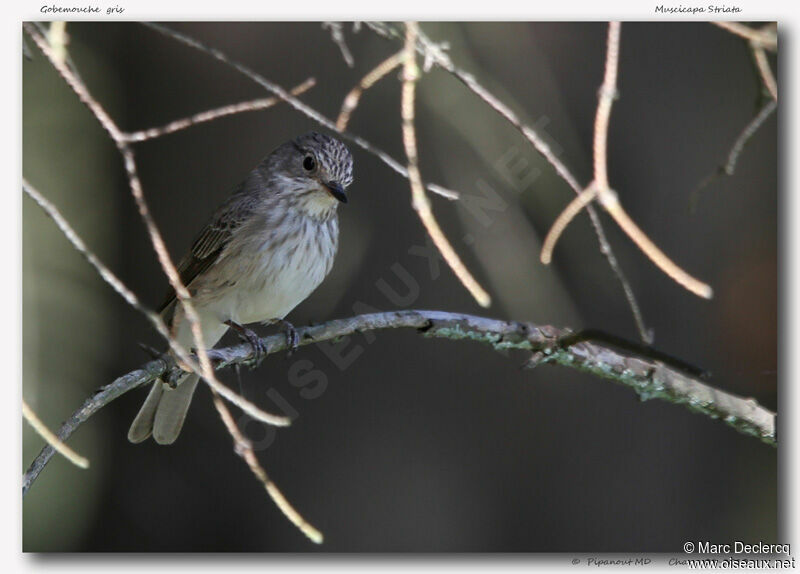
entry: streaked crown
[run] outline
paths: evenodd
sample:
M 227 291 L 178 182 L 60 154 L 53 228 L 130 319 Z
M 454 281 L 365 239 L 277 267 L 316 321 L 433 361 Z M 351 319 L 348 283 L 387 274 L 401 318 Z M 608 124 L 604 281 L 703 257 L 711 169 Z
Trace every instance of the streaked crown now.
M 322 179 L 338 183 L 344 188 L 348 187 L 353 181 L 353 160 L 349 149 L 339 140 L 321 133 L 311 131 L 297 138 L 291 142 L 294 147 L 303 154 L 303 168 L 308 172 L 314 171 L 306 169 L 312 165 L 308 159 L 310 155 L 312 161 L 318 164 L 317 168 Z

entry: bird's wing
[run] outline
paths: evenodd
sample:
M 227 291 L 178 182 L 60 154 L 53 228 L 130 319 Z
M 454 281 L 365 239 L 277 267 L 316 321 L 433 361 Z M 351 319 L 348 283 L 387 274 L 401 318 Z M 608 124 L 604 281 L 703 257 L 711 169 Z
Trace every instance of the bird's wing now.
M 248 182 L 244 182 L 237 190 L 216 212 L 209 222 L 196 237 L 189 252 L 179 263 L 178 270 L 182 284 L 188 288 L 195 279 L 211 267 L 217 260 L 232 236 L 235 230 L 252 212 L 257 200 L 252 194 L 247 193 Z M 162 305 L 158 308 L 158 312 L 162 313 L 168 310 L 176 300 L 175 290 L 171 287 Z

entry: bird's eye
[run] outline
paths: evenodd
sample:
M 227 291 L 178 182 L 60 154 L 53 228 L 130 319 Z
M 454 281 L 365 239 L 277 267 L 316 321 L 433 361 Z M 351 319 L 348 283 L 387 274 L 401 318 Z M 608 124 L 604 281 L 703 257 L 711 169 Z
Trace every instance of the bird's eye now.
M 303 163 L 303 168 L 307 171 L 311 172 L 312 171 L 316 168 L 316 162 L 313 156 L 309 155 L 304 158 Z

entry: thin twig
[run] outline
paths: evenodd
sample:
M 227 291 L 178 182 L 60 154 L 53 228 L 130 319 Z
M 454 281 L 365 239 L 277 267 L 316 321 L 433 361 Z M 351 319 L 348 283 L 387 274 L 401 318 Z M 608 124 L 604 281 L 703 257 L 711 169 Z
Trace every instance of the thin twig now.
M 740 155 L 746 144 L 769 117 L 777 109 L 777 100 L 771 99 L 748 124 L 736 139 L 728 155 L 724 168 L 725 175 L 733 175 Z
M 143 314 L 168 343 L 171 348 L 185 365 L 196 372 L 201 368 L 191 359 L 187 351 L 175 341 L 166 325 L 160 316 L 142 303 L 139 299 L 86 245 L 82 239 L 66 220 L 57 208 L 23 178 L 23 191 L 35 201 L 56 224 L 73 246 L 95 269 L 103 280 L 132 307 Z M 222 393 L 225 398 L 258 420 L 277 426 L 287 426 L 291 421 L 285 416 L 268 413 L 259 408 L 239 395 L 223 387 Z
M 620 22 L 609 22 L 607 38 L 607 48 L 604 77 L 599 94 L 594 126 L 593 156 L 594 174 L 594 183 L 598 187 L 599 201 L 603 203 L 603 195 L 610 187 L 607 171 L 607 148 L 608 130 L 613 103 L 617 96 L 617 81 L 619 61 L 619 51 L 621 26 Z
M 610 188 L 607 171 L 607 143 L 609 122 L 612 106 L 617 93 L 617 81 L 621 24 L 617 22 L 610 22 L 608 27 L 607 48 L 604 79 L 600 89 L 594 127 L 594 182 L 588 189 L 597 196 L 598 201 L 627 235 L 658 268 L 674 281 L 696 295 L 705 298 L 711 298 L 713 294 L 711 287 L 691 276 L 664 254 L 631 218 L 623 208 L 616 193 Z M 588 204 L 586 195 L 570 203 L 565 211 L 555 222 L 561 227 L 552 230 L 548 235 L 547 252 L 543 248 L 541 257 L 543 262 L 550 259 L 555 241 L 560 236 L 564 226 L 579 212 L 575 208 Z
M 280 98 L 272 97 L 252 100 L 224 106 L 173 121 L 165 125 L 161 126 L 124 134 L 123 139 L 128 142 L 140 142 L 156 138 L 182 130 L 202 123 L 207 122 L 227 116 L 241 113 L 262 110 L 266 109 L 284 101 Z M 288 92 L 295 96 L 300 95 L 315 85 L 315 81 L 312 77 Z
M 199 365 L 189 360 L 187 351 L 171 337 L 167 339 L 171 347 L 178 355 L 185 366 L 202 377 L 205 382 L 220 394 L 256 418 L 266 423 L 278 426 L 287 426 L 291 422 L 288 417 L 267 413 L 231 391 L 216 379 L 213 368 L 207 354 L 199 318 L 190 300 L 190 294 L 182 283 L 178 272 L 168 253 L 165 243 L 147 205 L 137 171 L 133 151 L 125 140 L 123 133 L 102 106 L 89 92 L 85 85 L 66 63 L 57 59 L 46 40 L 40 33 L 36 27 L 28 23 L 24 23 L 25 30 L 62 77 L 93 114 L 113 140 L 122 156 L 130 188 L 158 259 L 185 312 L 186 317 L 191 327 L 195 347 L 198 351 Z
M 121 150 L 123 155 L 131 189 L 136 200 L 140 215 L 144 221 L 161 265 L 183 308 L 185 317 L 190 323 L 194 346 L 198 351 L 199 367 L 189 362 L 189 367 L 200 376 L 213 390 L 238 406 L 258 420 L 276 426 L 288 426 L 292 421 L 287 417 L 265 412 L 223 385 L 216 377 L 206 347 L 199 317 L 191 301 L 191 295 L 180 279 L 180 275 L 170 257 L 164 241 L 147 205 L 137 172 L 132 150 L 125 146 Z
M 487 89 L 472 75 L 458 67 L 444 50 L 420 31 L 416 50 L 425 57 L 426 62 L 434 64 L 452 75 L 521 133 L 533 147 L 553 168 L 560 177 L 579 195 L 584 191 L 577 179 L 534 128 L 523 123 L 511 109 Z M 630 284 L 618 261 L 608 240 L 597 212 L 592 205 L 587 205 L 586 209 L 598 240 L 600 251 L 607 260 L 612 272 L 620 283 L 640 337 L 645 343 L 650 344 L 653 339 L 652 332 L 647 328 L 637 300 Z M 379 22 L 365 22 L 366 26 L 380 36 L 388 39 L 403 40 L 402 35 L 390 26 Z
M 775 414 L 749 398 L 741 398 L 710 386 L 697 377 L 651 354 L 634 352 L 591 340 L 581 340 L 569 330 L 515 321 L 508 321 L 440 311 L 407 310 L 360 315 L 297 328 L 299 346 L 342 338 L 352 334 L 391 329 L 412 329 L 426 337 L 473 341 L 493 346 L 497 350 L 515 349 L 541 352 L 543 357 L 539 364 L 552 363 L 620 384 L 634 390 L 643 400 L 655 398 L 684 406 L 690 410 L 724 422 L 739 432 L 756 437 L 769 445 L 776 446 Z M 147 363 L 140 368 L 120 377 L 90 397 L 61 427 L 57 436 L 64 441 L 93 414 L 124 393 L 168 374 L 176 366 L 173 358 L 166 356 Z M 209 351 L 219 369 L 252 361 L 255 352 L 248 342 L 238 345 Z M 23 483 L 23 495 L 30 488 L 54 453 L 49 444 L 39 454 L 26 472 Z M 282 352 L 288 347 L 285 335 L 276 334 L 261 339 L 266 355 Z
M 757 30 L 736 22 L 721 21 L 711 22 L 714 25 L 724 29 L 747 40 L 752 44 L 756 44 L 768 50 L 773 52 L 777 51 L 777 33 L 772 27 L 768 27 L 764 30 Z
M 777 83 L 773 73 L 770 67 L 766 53 L 763 47 L 753 44 L 752 47 L 753 55 L 764 85 L 771 95 L 773 100 L 778 101 Z
M 669 277 L 674 281 L 689 291 L 702 298 L 710 299 L 713 295 L 713 290 L 709 285 L 696 279 L 681 269 L 655 245 L 630 217 L 617 200 L 614 204 L 616 196 L 615 194 L 606 199 L 609 203 L 604 206 L 620 227 L 643 252 L 653 262 Z
M 552 262 L 552 254 L 556 244 L 561 235 L 567 226 L 578 213 L 592 202 L 596 198 L 598 191 L 598 186 L 592 184 L 585 190 L 571 201 L 555 220 L 545 238 L 540 255 L 540 259 L 543 264 L 548 265 Z
M 242 74 L 287 102 L 290 106 L 318 123 L 329 130 L 337 132 L 343 139 L 353 143 L 365 151 L 375 156 L 404 178 L 408 178 L 408 172 L 404 166 L 388 154 L 361 137 L 336 128 L 335 122 L 293 96 L 281 87 L 275 84 L 249 68 L 229 58 L 219 50 L 209 47 L 189 36 L 156 23 L 144 22 L 142 24 L 149 28 L 199 51 L 207 54 Z M 452 200 L 457 199 L 458 195 L 439 186 L 427 184 L 427 188 L 432 192 Z
M 363 93 L 393 70 L 400 66 L 403 62 L 405 51 L 400 51 L 382 62 L 366 75 L 362 79 L 347 95 L 344 99 L 339 115 L 336 121 L 336 126 L 339 131 L 346 130 L 352 113 L 356 108 Z
M 329 29 L 331 33 L 331 39 L 339 48 L 343 58 L 348 66 L 352 68 L 354 65 L 354 59 L 346 43 L 343 30 L 343 26 L 341 22 L 322 22 L 322 29 Z
M 412 196 L 412 205 L 428 233 L 448 264 L 461 282 L 481 306 L 488 307 L 491 302 L 490 296 L 475 279 L 463 263 L 444 234 L 433 214 L 429 199 L 426 195 L 418 165 L 418 154 L 414 122 L 415 112 L 415 86 L 421 72 L 417 66 L 415 49 L 417 33 L 417 22 L 407 22 L 406 26 L 407 32 L 404 54 L 404 65 L 401 107 L 403 141 L 408 161 L 408 170 Z
M 53 50 L 54 56 L 56 58 L 62 63 L 66 61 L 68 54 L 67 50 L 68 36 L 66 30 L 67 21 L 55 21 L 51 23 L 47 32 L 47 39 Z
M 768 24 L 757 30 L 736 22 L 719 21 L 713 24 L 747 40 L 749 44 L 764 85 L 770 93 L 773 99 L 777 101 L 777 84 L 769 64 L 765 51 L 777 52 L 777 26 L 773 23 Z
M 260 464 L 250 441 L 242 434 L 229 410 L 217 393 L 212 390 L 213 400 L 214 405 L 234 442 L 234 450 L 247 464 L 253 474 L 264 487 L 271 499 L 288 520 L 293 524 L 308 538 L 315 543 L 320 545 L 323 541 L 322 533 L 305 520 L 300 514 L 288 501 Z
M 609 121 L 612 105 L 617 93 L 617 79 L 619 55 L 620 32 L 621 26 L 619 22 L 610 22 L 608 30 L 607 50 L 604 80 L 601 86 L 595 124 L 594 149 L 595 184 L 599 187 L 598 200 L 632 241 L 641 249 L 650 260 L 672 279 L 691 292 L 701 297 L 711 298 L 713 293 L 711 287 L 688 274 L 664 254 L 633 221 L 622 207 L 616 194 L 610 189 L 607 173 L 607 159 L 606 146 Z
M 139 299 L 88 247 L 63 216 L 55 205 L 46 198 L 23 178 L 22 185 L 22 190 L 36 202 L 54 222 L 73 246 L 95 269 L 103 280 L 128 303 L 131 307 L 144 314 L 162 336 L 169 339 L 169 331 L 159 316 L 141 303 Z
M 704 189 L 721 176 L 733 176 L 741 154 L 747 144 L 777 108 L 777 99 L 770 98 L 739 134 L 730 149 L 723 165 L 719 166 L 717 170 L 704 178 L 690 196 L 690 207 L 691 211 L 695 210 L 701 193 Z
M 73 464 L 83 469 L 89 468 L 89 460 L 78 454 L 72 449 L 64 443 L 54 434 L 47 427 L 23 399 L 22 404 L 22 412 L 23 416 L 38 434 L 44 439 L 47 444 Z
M 151 361 L 140 368 L 130 372 L 98 390 L 83 403 L 61 426 L 56 436 L 63 442 L 67 440 L 80 425 L 85 422 L 94 414 L 118 397 L 127 392 L 142 385 L 154 382 L 160 377 L 169 372 L 170 368 L 175 368 L 175 362 L 170 356 Z M 23 480 L 22 493 L 24 497 L 55 453 L 51 446 L 47 445 L 40 452 L 26 471 Z

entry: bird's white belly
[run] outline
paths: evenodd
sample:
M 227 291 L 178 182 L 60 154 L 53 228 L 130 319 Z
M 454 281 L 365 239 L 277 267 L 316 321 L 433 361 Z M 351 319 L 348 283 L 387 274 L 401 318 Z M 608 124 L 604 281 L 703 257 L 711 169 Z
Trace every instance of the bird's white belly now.
M 310 295 L 313 290 L 320 284 L 324 276 L 309 265 L 302 266 L 290 265 L 279 274 L 273 278 L 257 285 L 247 294 L 239 290 L 234 312 L 238 323 L 243 324 L 267 321 L 273 319 L 282 319 L 293 309 Z
M 216 275 L 234 279 L 235 283 L 217 291 L 217 296 L 207 299 L 207 310 L 218 317 L 221 322 L 231 320 L 242 325 L 250 323 L 263 322 L 283 318 L 318 287 L 330 269 L 335 252 L 335 237 L 332 241 L 320 243 L 316 228 L 310 234 L 302 233 L 295 236 L 294 240 L 281 243 L 278 249 L 271 249 L 264 243 L 247 245 L 243 250 L 248 254 L 243 257 L 241 251 L 237 257 L 226 258 L 216 266 Z

